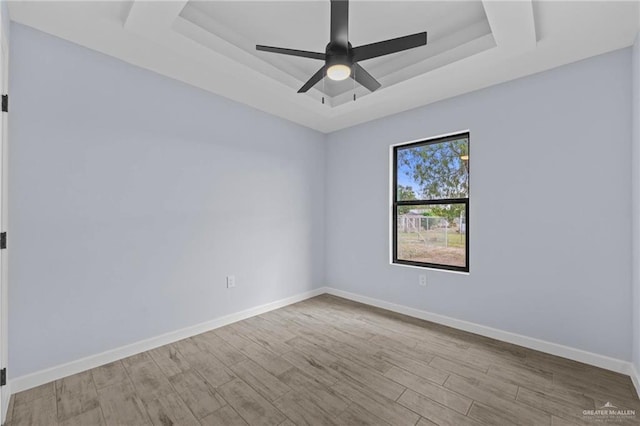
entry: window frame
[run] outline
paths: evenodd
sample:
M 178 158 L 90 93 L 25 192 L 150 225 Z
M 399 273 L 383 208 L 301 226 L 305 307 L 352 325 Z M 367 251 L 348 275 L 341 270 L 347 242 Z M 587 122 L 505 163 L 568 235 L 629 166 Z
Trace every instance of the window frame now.
M 420 146 L 442 143 L 449 141 L 467 138 L 468 150 L 470 153 L 470 131 L 461 132 L 422 140 L 415 142 L 409 142 L 392 146 L 392 189 L 391 193 L 392 199 L 391 207 L 392 227 L 391 231 L 392 245 L 392 264 L 449 271 L 466 272 L 470 271 L 469 223 L 470 187 L 470 163 L 467 163 L 467 169 L 469 174 L 468 185 L 468 193 L 466 198 L 457 198 L 422 200 L 412 200 L 398 201 L 398 165 L 397 163 L 399 150 Z M 465 266 L 459 266 L 425 262 L 421 262 L 398 259 L 398 207 L 404 206 L 421 205 L 440 205 L 443 204 L 465 204 Z

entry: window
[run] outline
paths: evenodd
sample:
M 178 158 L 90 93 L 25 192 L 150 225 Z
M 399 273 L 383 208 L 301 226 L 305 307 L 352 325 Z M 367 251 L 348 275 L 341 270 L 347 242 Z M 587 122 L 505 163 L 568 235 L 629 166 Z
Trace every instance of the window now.
M 465 133 L 443 137 L 393 147 L 393 168 L 392 255 L 393 263 L 468 272 L 469 264 L 469 133 Z

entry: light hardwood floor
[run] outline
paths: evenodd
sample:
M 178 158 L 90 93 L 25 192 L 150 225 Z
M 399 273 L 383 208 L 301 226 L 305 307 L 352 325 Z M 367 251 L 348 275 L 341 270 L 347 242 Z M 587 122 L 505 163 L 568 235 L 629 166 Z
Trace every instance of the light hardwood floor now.
M 640 424 L 640 404 L 629 377 L 586 365 L 330 296 L 324 295 L 19 393 L 12 398 L 8 419 L 9 426 L 38 425 L 82 426 L 103 425 L 388 425 L 547 425 L 602 424 L 583 415 L 583 410 L 596 409 L 609 402 L 621 409 L 636 410 L 636 417 L 621 424 Z

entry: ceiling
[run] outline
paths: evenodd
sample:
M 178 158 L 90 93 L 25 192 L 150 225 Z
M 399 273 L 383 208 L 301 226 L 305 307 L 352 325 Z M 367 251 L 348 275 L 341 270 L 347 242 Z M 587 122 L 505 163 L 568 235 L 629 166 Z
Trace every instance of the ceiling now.
M 323 64 L 316 60 L 257 52 L 254 45 L 261 44 L 323 52 L 329 36 L 330 1 L 150 1 L 9 1 L 10 19 L 84 46 L 323 132 L 329 132 L 524 76 L 631 45 L 639 28 L 639 6 L 637 1 L 492 1 L 365 1 L 351 0 L 349 40 L 355 46 L 424 31 L 428 32 L 428 45 L 361 63 L 383 86 L 373 94 L 350 81 L 334 82 L 327 79 L 305 94 L 297 94 L 297 89 Z

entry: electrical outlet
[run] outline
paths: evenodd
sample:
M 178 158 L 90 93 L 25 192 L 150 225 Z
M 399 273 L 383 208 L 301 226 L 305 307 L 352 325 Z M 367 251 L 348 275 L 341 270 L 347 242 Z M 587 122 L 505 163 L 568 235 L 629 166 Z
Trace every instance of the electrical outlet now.
M 227 276 L 226 279 L 227 284 L 227 288 L 232 288 L 236 287 L 236 281 L 235 276 Z
M 426 274 L 420 274 L 419 277 L 419 285 L 423 287 L 426 287 L 427 285 L 427 278 Z

